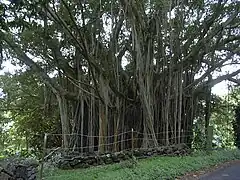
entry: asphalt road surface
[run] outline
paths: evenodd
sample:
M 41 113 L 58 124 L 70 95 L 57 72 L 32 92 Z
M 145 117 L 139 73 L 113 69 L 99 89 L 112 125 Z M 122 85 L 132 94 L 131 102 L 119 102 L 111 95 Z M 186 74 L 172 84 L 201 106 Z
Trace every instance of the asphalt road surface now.
M 240 180 L 240 162 L 231 164 L 228 166 L 221 168 L 218 169 L 210 173 L 203 175 L 200 177 L 198 178 L 201 180 Z

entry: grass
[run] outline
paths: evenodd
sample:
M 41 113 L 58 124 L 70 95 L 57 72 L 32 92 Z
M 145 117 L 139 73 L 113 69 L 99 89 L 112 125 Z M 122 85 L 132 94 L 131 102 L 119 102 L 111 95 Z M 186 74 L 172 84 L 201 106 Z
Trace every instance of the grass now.
M 231 160 L 240 159 L 240 151 L 236 150 L 222 150 L 220 151 L 214 151 L 210 153 L 202 152 L 195 153 L 189 156 L 179 157 L 157 157 L 141 160 L 139 160 L 134 168 L 128 168 L 124 163 L 102 166 L 89 168 L 89 169 L 63 170 L 48 170 L 48 172 L 45 172 L 45 178 L 43 179 L 50 180 L 136 180 L 140 179 L 143 180 L 166 179 L 174 179 L 175 177 L 183 175 L 189 172 L 196 171 L 204 168 L 208 168 L 217 164 Z

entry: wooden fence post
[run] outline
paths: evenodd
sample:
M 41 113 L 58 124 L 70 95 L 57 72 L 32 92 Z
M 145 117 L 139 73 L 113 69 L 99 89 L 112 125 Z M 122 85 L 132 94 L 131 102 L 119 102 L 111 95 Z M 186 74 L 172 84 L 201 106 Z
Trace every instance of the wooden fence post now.
M 39 177 L 40 175 L 40 180 L 44 179 L 43 178 L 43 173 L 44 159 L 46 151 L 47 139 L 48 135 L 49 134 L 45 133 L 44 138 L 43 148 L 42 157 L 40 164 L 40 173 Z

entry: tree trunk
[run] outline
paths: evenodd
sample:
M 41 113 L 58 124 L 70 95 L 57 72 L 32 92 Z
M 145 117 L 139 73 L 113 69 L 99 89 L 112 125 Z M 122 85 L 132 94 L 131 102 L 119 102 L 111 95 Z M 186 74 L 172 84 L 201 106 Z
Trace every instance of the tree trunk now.
M 90 98 L 89 118 L 88 131 L 88 137 L 89 135 L 88 140 L 89 152 L 93 152 L 94 150 L 94 130 L 95 114 L 95 99 L 92 95 Z M 92 91 L 91 91 L 93 95 L 94 93 L 93 89 Z
M 105 141 L 107 129 L 105 109 L 104 105 L 100 102 L 99 103 L 99 152 L 102 153 L 105 151 L 105 145 L 104 145 L 106 141 Z
M 182 108 L 183 104 L 182 106 L 183 99 L 182 96 L 183 98 L 183 82 L 182 84 L 183 78 L 183 76 L 182 65 L 181 68 L 179 79 L 179 105 L 178 120 L 178 142 L 180 145 L 181 141 L 181 135 L 182 119 Z
M 205 102 L 206 102 L 205 111 L 205 137 L 207 136 L 208 132 L 207 133 L 210 121 L 211 113 L 211 87 L 207 87 L 206 97 Z M 207 78 L 209 78 L 208 81 L 210 82 L 212 79 L 211 75 Z
M 61 122 L 62 127 L 63 141 L 63 147 L 65 148 L 69 148 L 69 144 L 70 130 L 70 125 L 68 117 L 68 110 L 67 101 L 65 97 L 63 96 L 57 95 L 57 98 L 59 106 Z

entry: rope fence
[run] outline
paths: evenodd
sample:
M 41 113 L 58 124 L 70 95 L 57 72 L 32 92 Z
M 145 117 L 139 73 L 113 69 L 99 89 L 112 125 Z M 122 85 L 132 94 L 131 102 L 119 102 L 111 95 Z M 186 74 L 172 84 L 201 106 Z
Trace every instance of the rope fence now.
M 132 156 L 135 150 L 147 150 L 153 148 L 157 148 L 175 146 L 179 144 L 183 144 L 187 146 L 192 145 L 194 137 L 194 131 L 176 131 L 162 132 L 158 132 L 154 134 L 150 134 L 136 131 L 132 129 L 131 131 L 122 132 L 122 133 L 105 136 L 101 136 L 81 134 L 74 133 L 70 134 L 60 134 L 46 133 L 44 137 L 43 150 L 42 158 L 40 168 L 40 179 L 42 178 L 44 161 L 56 151 L 77 152 L 84 156 L 85 153 L 102 154 L 110 152 L 111 153 L 123 151 L 128 151 L 132 152 Z M 51 142 L 57 140 L 63 141 L 66 137 L 69 141 L 69 147 L 62 146 L 51 146 Z M 209 137 L 206 145 L 210 148 L 211 147 L 212 137 Z M 207 135 L 212 136 L 213 127 L 210 127 Z
M 76 150 L 81 150 L 94 148 L 105 147 L 118 144 L 124 142 L 132 142 L 132 137 L 131 139 L 127 139 L 111 143 L 102 144 L 90 146 L 77 147 L 76 149 L 76 147 L 72 147 L 71 149 L 71 147 L 67 148 L 63 147 L 58 147 L 59 149 L 66 150 L 71 150 L 69 151 Z M 154 141 L 156 140 L 152 139 L 147 138 L 149 139 L 139 138 L 134 138 L 134 141 L 140 140 L 141 141 L 147 141 L 149 142 Z M 56 147 L 54 148 L 46 148 L 47 153 L 48 152 L 52 150 L 55 150 L 56 148 Z M 185 137 L 183 138 L 189 137 L 193 137 L 191 136 L 182 136 L 182 138 Z M 139 147 L 134 147 L 134 149 L 139 149 L 142 147 L 137 148 Z M 152 148 L 155 146 L 150 146 L 147 148 Z M 157 139 L 158 141 L 160 140 L 164 140 L 162 139 Z M 128 150 L 125 148 L 123 149 L 121 150 Z M 168 138 L 171 139 L 175 139 L 173 138 Z M 186 144 L 187 146 L 187 143 L 183 143 Z M 173 145 L 175 144 L 170 144 Z
M 144 142 L 148 142 L 148 146 L 153 146 L 152 143 L 158 143 L 158 145 L 171 145 L 175 144 L 186 143 L 186 139 L 190 138 L 194 136 L 192 131 L 180 131 L 182 132 L 174 131 L 168 131 L 168 138 L 166 138 L 166 132 L 162 132 L 153 134 L 149 134 L 136 131 L 132 130 L 133 131 L 127 131 L 122 133 L 106 136 L 92 136 L 84 134 L 78 134 L 74 133 L 70 134 L 56 134 L 46 133 L 44 139 L 46 139 L 46 146 L 43 147 L 43 149 L 48 150 L 52 150 L 58 147 L 52 147 L 48 142 L 54 141 L 57 138 L 63 141 L 63 136 L 66 136 L 69 141 L 69 146 L 67 147 L 61 146 L 61 149 L 68 150 L 81 150 L 94 149 L 94 151 L 99 151 L 100 148 L 103 147 L 108 151 L 112 149 L 112 150 L 118 146 L 118 150 L 124 150 L 130 146 L 133 146 L 130 148 L 137 148 L 141 146 Z M 103 140 L 99 143 L 101 138 Z M 179 138 L 179 134 L 181 135 Z M 180 143 L 179 141 L 180 138 Z
M 155 133 L 153 134 L 144 133 L 136 131 L 132 130 L 134 131 L 127 131 L 122 133 L 106 136 L 92 136 L 84 134 L 70 133 L 72 134 L 61 134 L 47 133 L 48 137 L 49 135 L 52 136 L 64 136 L 62 135 L 71 136 L 76 135 L 86 137 L 98 137 L 109 138 L 119 136 L 130 133 L 135 133 L 144 135 L 148 135 L 150 136 L 155 135 L 166 134 L 166 132 Z M 189 133 L 194 131 L 168 131 L 168 133 L 176 133 L 174 132 L 179 133 L 179 132 L 184 133 L 182 132 L 187 133 L 187 132 Z
M 186 142 L 185 139 L 193 137 L 193 131 L 180 131 L 182 132 L 174 131 L 168 131 L 169 138 L 166 138 L 166 132 L 162 132 L 153 134 L 149 134 L 136 131 L 132 130 L 133 131 L 127 131 L 122 133 L 106 136 L 92 136 L 84 134 L 75 134 L 77 133 L 69 134 L 53 134 L 47 133 L 45 134 L 46 142 L 46 147 L 43 147 L 43 149 L 48 150 L 56 149 L 58 147 L 48 147 L 51 146 L 48 142 L 54 141 L 57 138 L 63 141 L 63 136 L 66 136 L 69 141 L 69 146 L 67 147 L 61 146 L 61 149 L 68 150 L 81 150 L 94 149 L 94 151 L 99 151 L 100 148 L 103 147 L 108 151 L 112 149 L 112 150 L 118 146 L 118 150 L 124 150 L 130 146 L 133 148 L 137 148 L 141 146 L 144 142 L 148 142 L 148 146 L 154 146 L 150 144 L 156 142 L 160 145 L 170 145 L 182 143 Z M 103 140 L 99 143 L 101 138 Z M 179 133 L 181 135 L 179 138 Z M 161 138 L 158 137 L 161 136 Z M 180 143 L 179 141 L 180 138 Z

